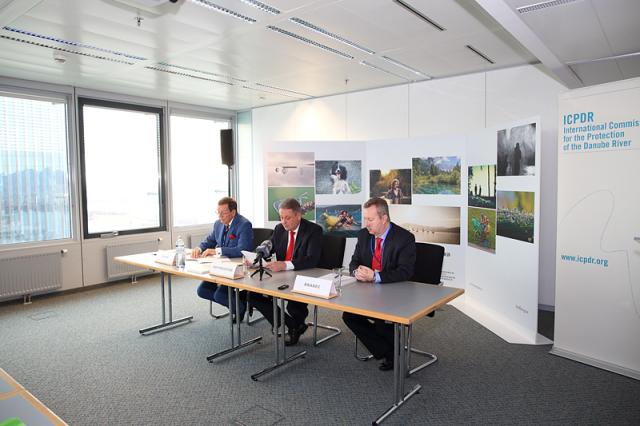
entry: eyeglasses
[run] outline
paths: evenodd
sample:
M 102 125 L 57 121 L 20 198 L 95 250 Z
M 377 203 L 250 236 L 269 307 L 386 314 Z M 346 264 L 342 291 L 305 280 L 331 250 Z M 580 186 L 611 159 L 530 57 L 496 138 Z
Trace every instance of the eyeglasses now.
M 224 216 L 230 214 L 231 212 L 230 210 L 224 211 L 222 211 L 218 210 L 217 213 L 218 216 Z

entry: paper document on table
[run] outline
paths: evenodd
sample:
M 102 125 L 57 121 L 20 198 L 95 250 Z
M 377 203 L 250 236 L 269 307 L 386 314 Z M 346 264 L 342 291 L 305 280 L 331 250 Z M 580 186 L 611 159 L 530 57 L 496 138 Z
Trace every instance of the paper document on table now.
M 221 256 L 215 255 L 214 256 L 210 256 L 197 258 L 197 262 L 202 264 L 203 263 L 215 263 L 228 262 L 229 258 L 225 256 Z
M 241 252 L 244 258 L 248 260 L 248 261 L 252 263 L 254 262 L 257 255 L 257 253 L 244 250 L 241 251 Z
M 355 283 L 357 281 L 356 278 L 348 275 L 343 274 L 342 277 L 341 282 L 341 286 L 343 287 L 347 285 Z M 324 279 L 329 279 L 334 280 L 338 278 L 336 274 L 332 273 L 330 273 L 317 278 Z

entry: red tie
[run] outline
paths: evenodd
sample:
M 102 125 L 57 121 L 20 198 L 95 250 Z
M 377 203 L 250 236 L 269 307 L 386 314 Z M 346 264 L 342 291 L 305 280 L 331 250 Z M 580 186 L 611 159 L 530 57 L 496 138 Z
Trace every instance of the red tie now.
M 294 245 L 295 245 L 295 241 L 294 237 L 295 233 L 294 231 L 290 231 L 290 235 L 289 242 L 285 259 L 285 261 L 290 261 L 292 260 Z
M 376 238 L 376 245 L 372 261 L 372 269 L 375 271 L 381 271 L 382 269 L 382 249 L 381 245 L 382 241 L 382 238 Z

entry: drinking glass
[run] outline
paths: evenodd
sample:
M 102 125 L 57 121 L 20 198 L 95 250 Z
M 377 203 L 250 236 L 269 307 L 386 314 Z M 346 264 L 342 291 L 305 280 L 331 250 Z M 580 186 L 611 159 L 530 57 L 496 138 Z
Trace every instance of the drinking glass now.
M 341 284 L 343 268 L 341 265 L 341 267 L 335 268 L 332 269 L 332 273 L 334 278 L 334 284 L 336 291 L 337 295 L 340 296 L 341 294 L 342 288 Z

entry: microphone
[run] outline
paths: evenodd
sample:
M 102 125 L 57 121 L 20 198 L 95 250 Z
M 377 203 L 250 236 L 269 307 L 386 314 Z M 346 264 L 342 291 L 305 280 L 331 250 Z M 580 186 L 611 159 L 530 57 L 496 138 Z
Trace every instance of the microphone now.
M 256 247 L 255 251 L 257 255 L 253 263 L 254 266 L 259 263 L 262 259 L 266 259 L 270 257 L 273 245 L 271 240 L 264 240 L 261 244 Z

